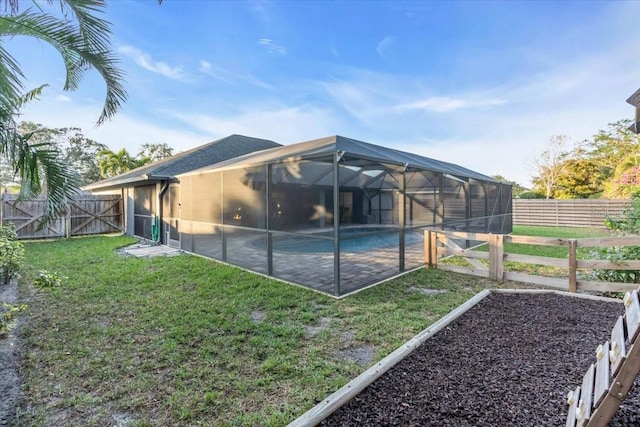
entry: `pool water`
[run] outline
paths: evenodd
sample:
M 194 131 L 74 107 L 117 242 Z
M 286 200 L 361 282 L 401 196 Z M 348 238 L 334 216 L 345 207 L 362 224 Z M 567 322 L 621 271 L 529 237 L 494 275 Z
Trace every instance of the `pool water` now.
M 367 235 L 352 237 L 355 234 L 366 232 L 370 232 L 370 230 L 356 229 L 352 230 L 349 229 L 341 231 L 341 236 L 349 238 L 341 241 L 340 248 L 341 252 L 364 252 L 379 249 L 399 246 L 399 239 L 398 232 L 391 232 L 375 235 Z M 275 235 L 273 239 L 273 251 L 292 253 L 333 253 L 333 240 L 287 235 Z M 405 246 L 424 241 L 422 235 L 417 233 L 405 233 Z M 264 239 L 262 243 L 264 246 Z

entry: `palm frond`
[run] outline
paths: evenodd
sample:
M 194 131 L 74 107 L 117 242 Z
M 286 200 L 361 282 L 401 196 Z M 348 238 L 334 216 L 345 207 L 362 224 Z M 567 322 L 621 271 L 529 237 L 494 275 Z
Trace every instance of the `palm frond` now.
M 14 59 L 4 48 L 0 39 L 0 120 L 6 120 L 13 116 L 14 110 L 14 102 L 18 97 L 23 88 L 22 79 L 24 76 L 22 71 L 17 63 Z
M 78 23 L 78 28 L 81 35 L 92 51 L 103 51 L 108 50 L 109 44 L 109 38 L 111 34 L 111 23 L 100 17 L 106 9 L 106 2 L 103 0 L 66 0 L 65 3 L 74 14 Z
M 85 35 L 80 34 L 71 23 L 42 13 L 34 13 L 28 10 L 15 16 L 6 16 L 0 17 L 0 36 L 12 36 L 21 35 L 35 37 L 48 43 L 58 50 L 62 57 L 66 68 L 65 90 L 75 90 L 82 80 L 87 65 L 97 70 L 105 81 L 107 89 L 105 103 L 97 123 L 100 124 L 114 115 L 126 99 L 126 92 L 121 82 L 124 78 L 124 74 L 117 66 L 117 60 L 109 49 L 95 51 L 97 41 L 89 42 L 85 39 Z
M 34 100 L 38 99 L 41 95 L 44 88 L 48 86 L 48 84 L 44 84 L 31 90 L 20 96 L 14 101 L 14 107 L 16 112 L 22 108 L 26 104 Z

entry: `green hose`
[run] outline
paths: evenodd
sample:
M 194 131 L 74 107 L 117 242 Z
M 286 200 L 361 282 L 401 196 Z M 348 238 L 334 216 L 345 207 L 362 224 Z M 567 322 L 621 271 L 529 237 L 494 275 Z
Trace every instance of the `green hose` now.
M 159 217 L 156 215 L 154 215 L 153 218 L 152 228 L 151 233 L 153 242 L 159 242 L 160 227 L 159 226 Z

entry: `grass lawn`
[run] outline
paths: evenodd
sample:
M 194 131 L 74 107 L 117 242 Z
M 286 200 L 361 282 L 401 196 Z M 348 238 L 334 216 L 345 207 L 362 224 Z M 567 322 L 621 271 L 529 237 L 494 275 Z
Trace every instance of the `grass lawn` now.
M 514 225 L 512 234 L 517 235 L 564 238 L 578 238 L 599 237 L 610 236 L 610 230 L 602 228 L 589 228 L 567 227 L 532 226 Z
M 67 276 L 62 287 L 39 295 L 31 302 L 22 332 L 24 355 L 22 363 L 23 395 L 17 425 L 113 425 L 128 422 L 133 426 L 160 425 L 285 425 L 400 345 L 483 288 L 495 285 L 481 278 L 423 269 L 341 300 L 256 275 L 195 256 L 143 259 L 122 257 L 113 251 L 134 241 L 127 237 L 93 237 L 47 242 L 31 242 L 26 245 L 28 271 L 23 274 L 21 290 L 25 299 L 32 291 L 28 283 L 42 268 Z M 448 291 L 436 294 L 424 293 L 426 288 Z

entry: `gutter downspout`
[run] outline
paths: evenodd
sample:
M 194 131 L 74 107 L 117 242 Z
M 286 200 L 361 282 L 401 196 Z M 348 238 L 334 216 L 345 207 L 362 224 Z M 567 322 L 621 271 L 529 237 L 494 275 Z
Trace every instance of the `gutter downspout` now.
M 164 215 L 163 208 L 163 199 L 170 185 L 168 180 L 164 180 L 166 181 L 161 181 L 161 188 L 158 194 L 157 201 L 158 205 L 158 214 L 154 219 L 154 221 L 157 221 L 158 233 L 157 238 L 153 240 L 157 243 L 162 241 L 162 219 Z

